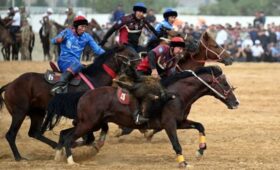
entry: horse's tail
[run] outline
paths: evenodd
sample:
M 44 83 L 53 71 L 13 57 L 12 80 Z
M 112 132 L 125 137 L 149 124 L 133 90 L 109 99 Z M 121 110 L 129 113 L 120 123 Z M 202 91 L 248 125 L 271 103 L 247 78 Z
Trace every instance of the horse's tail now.
M 51 130 L 58 124 L 60 120 L 62 115 L 58 113 L 57 109 L 55 108 L 60 106 L 56 103 L 57 99 L 57 98 L 54 97 L 49 103 L 48 106 L 46 113 L 46 115 L 43 123 L 41 129 L 41 133 L 44 134 L 47 129 Z
M 53 97 L 51 101 L 50 101 L 48 105 L 46 117 L 41 128 L 41 133 L 44 134 L 44 133 L 47 129 L 52 130 L 59 122 L 62 116 L 64 116 L 71 119 L 76 119 L 77 115 L 77 105 L 80 98 L 84 93 L 85 92 L 81 92 L 77 93 L 73 93 L 59 94 Z
M 4 99 L 2 95 L 2 94 L 6 89 L 6 87 L 11 83 L 9 83 L 0 88 L 0 111 L 3 107 L 4 103 Z

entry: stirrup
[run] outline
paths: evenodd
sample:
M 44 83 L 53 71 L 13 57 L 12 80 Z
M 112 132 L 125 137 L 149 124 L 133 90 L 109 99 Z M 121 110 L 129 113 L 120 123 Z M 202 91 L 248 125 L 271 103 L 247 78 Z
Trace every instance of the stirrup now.
M 139 114 L 137 114 L 135 122 L 136 125 L 139 125 L 145 123 L 149 121 L 149 119 L 144 117 Z M 140 116 L 141 116 L 141 117 L 140 118 Z
M 51 89 L 51 94 L 54 95 L 64 93 L 65 90 L 67 86 L 67 84 L 63 86 L 56 86 Z

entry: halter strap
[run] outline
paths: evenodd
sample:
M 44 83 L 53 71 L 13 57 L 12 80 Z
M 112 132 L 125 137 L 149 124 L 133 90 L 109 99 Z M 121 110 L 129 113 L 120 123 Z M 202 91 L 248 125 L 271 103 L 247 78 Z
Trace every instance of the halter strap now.
M 216 52 L 212 50 L 208 47 L 206 45 L 203 41 L 203 37 L 205 33 L 203 33 L 203 35 L 201 37 L 199 42 L 202 44 L 206 51 L 206 56 L 205 58 L 207 59 L 203 60 L 196 60 L 193 58 L 195 54 L 191 54 L 191 59 L 197 62 L 204 63 L 205 63 L 208 58 L 208 60 L 217 61 L 214 59 L 209 59 L 208 56 L 208 51 L 211 52 L 216 55 L 218 59 L 216 60 L 222 60 L 221 55 L 222 57 L 222 54 L 226 51 L 225 48 L 220 47 L 223 49 L 219 54 Z
M 89 87 L 91 90 L 95 89 L 95 87 L 93 85 L 83 73 L 80 72 L 78 73 L 79 75 L 83 80 Z
M 200 81 L 211 90 L 216 94 L 223 99 L 225 99 L 227 98 L 212 87 L 206 82 L 195 73 L 194 71 L 190 70 L 184 70 L 184 72 L 189 72 L 195 76 L 193 77 L 195 77 Z
M 221 56 L 226 50 L 223 48 L 222 52 L 219 54 L 207 47 L 203 41 L 202 40 L 201 38 L 200 43 L 205 47 L 206 51 L 206 58 L 209 58 L 207 57 L 208 55 L 208 51 L 209 51 L 216 55 L 219 60 L 221 60 Z
M 104 64 L 102 66 L 105 71 L 109 76 L 110 74 L 110 77 L 112 77 L 113 80 L 117 75 L 114 70 L 111 69 L 108 65 Z

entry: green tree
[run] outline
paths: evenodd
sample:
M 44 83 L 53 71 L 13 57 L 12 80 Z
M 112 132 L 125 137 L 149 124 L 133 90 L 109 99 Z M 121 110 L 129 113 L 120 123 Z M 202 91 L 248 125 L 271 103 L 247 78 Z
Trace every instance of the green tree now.
M 47 0 L 39 0 L 35 1 L 36 2 L 31 4 L 33 5 L 38 6 L 48 6 L 47 2 L 45 1 Z
M 79 6 L 86 7 L 92 7 L 96 12 L 105 13 L 112 13 L 116 8 L 119 4 L 122 4 L 123 8 L 126 13 L 128 13 L 132 12 L 132 7 L 134 3 L 139 2 L 139 0 L 118 0 L 114 1 L 110 0 L 100 0 L 84 1 L 80 0 L 77 5 Z M 159 12 L 161 12 L 162 9 L 166 7 L 177 7 L 175 6 L 179 3 L 178 2 L 177 0 L 173 1 L 167 0 L 158 0 L 154 1 L 148 0 L 141 0 L 141 2 L 144 2 L 149 10 L 151 8 Z
M 267 15 L 279 15 L 279 11 L 280 7 L 279 0 L 217 0 L 217 3 L 204 6 L 203 5 L 200 9 L 200 14 L 205 15 L 246 15 L 244 16 L 253 15 L 257 11 L 263 11 Z

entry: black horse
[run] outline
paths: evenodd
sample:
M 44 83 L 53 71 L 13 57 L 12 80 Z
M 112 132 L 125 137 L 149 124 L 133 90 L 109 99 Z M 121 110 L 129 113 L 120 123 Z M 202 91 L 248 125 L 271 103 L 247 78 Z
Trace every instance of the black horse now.
M 21 75 L 17 78 L 0 89 L 0 105 L 6 104 L 5 105 L 12 117 L 12 122 L 6 136 L 14 156 L 15 160 L 19 161 L 19 160 L 23 159 L 20 154 L 15 143 L 16 137 L 22 123 L 26 116 L 30 116 L 31 124 L 28 134 L 29 136 L 37 139 L 47 144 L 53 148 L 57 147 L 57 143 L 48 139 L 41 135 L 40 130 L 45 114 L 46 108 L 52 96 L 50 92 L 53 85 L 48 83 L 45 79 L 45 73 L 39 73 L 29 72 Z M 135 61 L 139 59 L 137 55 L 133 51 L 128 48 L 122 47 L 117 47 L 98 57 L 95 62 L 84 69 L 84 74 L 88 76 L 89 79 L 95 88 L 112 84 L 112 80 L 116 75 L 120 73 L 122 68 L 126 68 L 128 62 L 132 60 Z M 77 86 L 69 86 L 68 91 L 70 92 L 74 92 L 89 90 L 89 88 L 83 81 Z M 4 100 L 1 94 L 5 91 Z M 131 62 L 132 64 L 136 62 Z
M 136 99 L 131 98 L 129 106 L 121 104 L 116 94 L 118 89 L 114 87 L 104 87 L 91 91 L 89 91 L 80 98 L 77 107 L 77 113 L 76 117 L 77 123 L 75 127 L 61 131 L 58 147 L 60 153 L 63 147 L 65 147 L 66 151 L 67 160 L 69 164 L 75 164 L 72 156 L 71 147 L 74 141 L 85 134 L 89 132 L 98 130 L 102 127 L 104 123 L 111 122 L 115 123 L 119 125 L 135 129 L 164 129 L 168 136 L 177 155 L 177 160 L 180 166 L 186 166 L 187 164 L 182 154 L 182 150 L 177 135 L 176 129 L 184 129 L 189 128 L 190 124 L 186 119 L 189 113 L 189 109 L 194 102 L 201 97 L 207 95 L 213 96 L 221 101 L 231 109 L 237 108 L 239 103 L 234 94 L 232 86 L 227 81 L 220 68 L 211 66 L 213 67 L 205 67 L 197 71 L 195 75 L 199 75 L 199 78 L 188 72 L 182 72 L 165 80 L 162 84 L 166 87 L 168 92 L 176 95 L 175 99 L 167 102 L 161 107 L 161 102 L 155 102 L 150 111 L 153 113 L 150 118 L 150 121 L 146 124 L 140 125 L 136 125 L 133 120 L 131 114 L 136 108 L 138 103 Z M 53 119 L 48 119 L 46 123 L 52 125 Z M 64 98 L 65 103 L 69 102 L 72 103 L 72 100 L 68 100 Z M 53 115 L 58 114 L 63 115 L 63 113 L 47 113 Z M 55 107 L 60 107 L 57 103 Z M 72 112 L 76 112 L 76 110 L 72 110 Z M 107 131 L 102 132 L 107 134 Z

